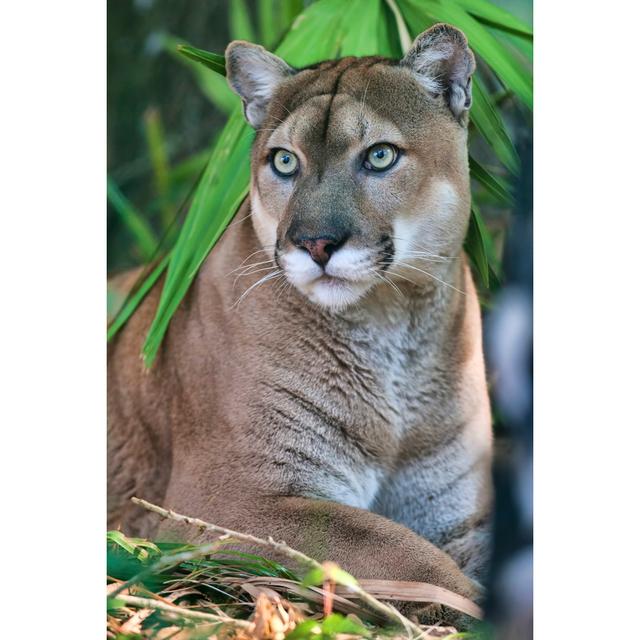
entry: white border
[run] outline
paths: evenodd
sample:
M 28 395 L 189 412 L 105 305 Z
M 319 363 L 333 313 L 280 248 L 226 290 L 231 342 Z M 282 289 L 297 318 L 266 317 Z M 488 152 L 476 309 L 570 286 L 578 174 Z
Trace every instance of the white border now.
M 638 198 L 639 171 L 637 109 L 639 94 L 635 69 L 638 60 L 639 18 L 635 3 L 615 1 L 598 5 L 575 1 L 553 2 L 535 1 L 535 123 L 534 154 L 535 375 L 534 454 L 535 509 L 534 520 L 536 638 L 604 638 L 637 634 L 639 557 L 638 531 L 639 375 L 638 259 L 640 238 Z
M 4 596 L 3 637 L 104 637 L 105 411 L 104 323 L 105 229 L 105 2 L 61 1 L 3 3 L 0 18 L 2 198 L 0 243 L 2 400 L 0 407 L 3 436 L 1 455 L 3 573 L 9 596 Z M 638 558 L 638 365 L 640 361 L 638 299 L 638 205 L 637 46 L 640 21 L 633 2 L 601 3 L 535 1 L 535 583 L 536 637 L 543 638 L 598 638 L 636 633 Z
M 105 197 L 106 148 L 106 2 L 68 1 L 64 2 L 13 2 L 0 5 L 1 150 L 0 269 L 2 276 L 0 323 L 2 380 L 0 484 L 3 493 L 1 521 L 4 591 L 2 637 L 104 638 L 105 512 L 105 280 L 106 268 Z

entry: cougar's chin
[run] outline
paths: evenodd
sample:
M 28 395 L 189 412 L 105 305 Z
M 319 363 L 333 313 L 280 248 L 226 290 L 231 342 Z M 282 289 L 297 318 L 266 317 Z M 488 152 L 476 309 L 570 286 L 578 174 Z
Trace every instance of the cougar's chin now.
M 370 273 L 370 269 L 363 262 L 347 261 L 332 258 L 324 269 L 315 263 L 306 253 L 296 249 L 282 256 L 281 263 L 287 278 L 296 288 L 312 302 L 320 306 L 337 311 L 343 309 L 359 300 L 373 285 L 375 281 Z M 343 250 L 345 258 L 354 258 L 351 254 Z
M 358 301 L 371 287 L 374 283 L 370 281 L 358 280 L 353 280 L 321 273 L 311 279 L 300 278 L 300 274 L 286 273 L 288 280 L 304 295 L 313 303 L 334 311 L 339 311 Z
M 343 309 L 356 302 L 366 293 L 371 286 L 371 283 L 359 282 L 354 282 L 331 276 L 324 275 L 305 287 L 306 291 L 301 291 L 313 302 L 321 306 L 337 311 Z

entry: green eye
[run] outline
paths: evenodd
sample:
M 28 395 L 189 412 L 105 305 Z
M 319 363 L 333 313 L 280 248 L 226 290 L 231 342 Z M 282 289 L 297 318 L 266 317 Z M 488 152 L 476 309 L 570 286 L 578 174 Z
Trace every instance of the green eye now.
M 373 146 L 368 150 L 364 163 L 365 169 L 376 171 L 383 171 L 391 167 L 396 162 L 398 155 L 397 149 L 392 145 L 385 143 L 381 143 Z
M 299 162 L 296 155 L 291 152 L 284 149 L 278 149 L 271 155 L 271 163 L 272 167 L 277 174 L 283 176 L 291 176 L 297 171 Z

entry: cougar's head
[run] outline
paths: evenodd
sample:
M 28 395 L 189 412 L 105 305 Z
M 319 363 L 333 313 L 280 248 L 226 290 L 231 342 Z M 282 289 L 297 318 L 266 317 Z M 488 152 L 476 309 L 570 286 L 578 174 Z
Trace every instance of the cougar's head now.
M 420 35 L 400 62 L 378 57 L 347 58 L 325 62 L 298 70 L 256 45 L 235 40 L 226 50 L 228 82 L 243 100 L 246 118 L 257 131 L 252 157 L 251 207 L 254 227 L 264 249 L 268 251 L 293 285 L 314 303 L 337 310 L 355 302 L 373 288 L 398 277 L 419 286 L 444 267 L 445 261 L 460 253 L 469 216 L 469 188 L 466 136 L 474 58 L 462 33 L 449 25 L 437 25 Z

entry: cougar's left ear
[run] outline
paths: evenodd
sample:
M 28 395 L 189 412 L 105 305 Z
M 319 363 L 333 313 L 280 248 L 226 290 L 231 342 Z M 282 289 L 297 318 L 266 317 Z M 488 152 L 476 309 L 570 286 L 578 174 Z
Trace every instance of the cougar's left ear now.
M 242 41 L 232 41 L 225 51 L 227 78 L 230 86 L 242 99 L 244 106 L 246 119 L 254 128 L 258 128 L 264 119 L 268 105 L 278 84 L 296 71 L 280 58 L 268 52 L 261 46 Z
M 400 63 L 414 72 L 423 86 L 431 93 L 444 95 L 454 116 L 458 119 L 471 107 L 471 76 L 475 69 L 475 59 L 464 34 L 456 28 L 446 24 L 436 24 L 416 38 L 412 46 Z

